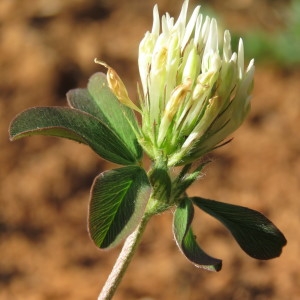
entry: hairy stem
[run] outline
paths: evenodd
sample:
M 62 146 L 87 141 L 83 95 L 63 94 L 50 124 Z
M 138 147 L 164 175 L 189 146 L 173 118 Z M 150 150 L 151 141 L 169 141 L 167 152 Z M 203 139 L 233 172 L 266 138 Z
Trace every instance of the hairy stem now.
M 132 234 L 128 236 L 125 242 L 118 258 L 104 286 L 98 297 L 98 300 L 110 300 L 113 296 L 125 273 L 129 265 L 134 254 L 141 239 L 143 233 L 150 218 L 150 214 L 145 214 L 141 222 Z

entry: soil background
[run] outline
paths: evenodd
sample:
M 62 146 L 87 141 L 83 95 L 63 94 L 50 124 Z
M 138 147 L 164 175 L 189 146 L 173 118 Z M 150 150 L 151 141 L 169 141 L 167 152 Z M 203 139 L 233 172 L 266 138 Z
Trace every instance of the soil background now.
M 117 167 L 101 159 L 88 148 L 70 141 L 47 137 L 33 137 L 10 143 L 7 132 L 10 120 L 19 112 L 33 106 L 66 106 L 65 94 L 70 88 L 85 87 L 89 76 L 102 68 L 92 62 L 95 56 L 114 67 L 124 80 L 132 97 L 136 97 L 136 84 L 138 80 L 137 57 L 138 44 L 144 34 L 152 25 L 152 8 L 155 2 L 151 0 L 106 0 L 101 1 L 85 0 L 0 0 L 0 198 L 0 300 L 96 299 L 122 246 L 109 251 L 100 251 L 93 244 L 87 234 L 87 208 L 90 188 L 94 177 L 105 169 Z M 257 66 L 251 113 L 246 122 L 233 136 L 233 141 L 210 155 L 213 161 L 205 170 L 205 176 L 190 188 L 189 194 L 246 206 L 261 211 L 281 229 L 288 241 L 280 258 L 268 261 L 258 261 L 247 256 L 221 224 L 202 213 L 198 212 L 193 226 L 199 242 L 210 255 L 223 259 L 223 268 L 218 274 L 196 268 L 185 259 L 176 246 L 171 232 L 172 212 L 152 218 L 138 250 L 114 299 L 119 300 L 219 300 L 257 299 L 292 300 L 300 299 L 300 234 L 300 198 L 300 152 L 299 130 L 300 126 L 300 69 L 296 66 L 284 69 L 273 64 L 261 63 Z M 242 33 L 257 27 L 271 33 L 281 29 L 281 6 L 288 5 L 287 1 L 240 0 L 220 1 L 202 1 L 203 6 L 209 4 L 218 13 L 225 27 Z M 157 0 L 161 13 L 168 11 L 177 17 L 182 1 L 168 0 Z

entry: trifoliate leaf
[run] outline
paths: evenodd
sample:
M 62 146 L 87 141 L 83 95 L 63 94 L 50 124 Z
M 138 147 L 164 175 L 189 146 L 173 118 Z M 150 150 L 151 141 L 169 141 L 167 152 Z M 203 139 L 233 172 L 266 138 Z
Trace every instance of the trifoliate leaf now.
M 277 257 L 281 254 L 283 245 L 284 247 L 287 242 L 284 236 L 273 223 L 260 213 L 254 210 L 245 207 L 234 205 L 197 197 L 190 198 L 196 206 L 222 222 L 232 234 L 240 246 L 246 253 L 252 257 L 265 260 Z
M 180 204 L 177 208 L 174 215 L 173 226 L 173 232 L 178 246 L 184 255 L 193 263 L 197 266 L 211 271 L 219 271 L 222 266 L 222 261 L 218 259 L 212 257 L 206 254 L 200 247 L 197 243 L 194 235 L 190 226 L 192 222 L 194 214 L 194 209 L 191 200 L 188 198 L 186 198 L 181 200 Z
M 44 135 L 61 137 L 77 141 L 88 145 L 98 154 L 105 159 L 118 164 L 128 165 L 136 163 L 136 156 L 129 151 L 127 145 L 105 124 L 91 115 L 79 110 L 75 109 L 59 107 L 37 107 L 26 110 L 15 117 L 10 126 L 10 139 L 15 140 L 23 137 L 35 135 Z
M 145 210 L 149 197 L 151 189 L 147 176 L 144 170 L 137 166 L 129 166 L 123 168 L 106 171 L 102 173 L 96 178 L 92 187 L 90 204 L 89 209 L 89 232 L 92 239 L 97 246 L 101 248 L 110 248 L 116 245 L 133 232 L 141 220 Z
M 142 149 L 138 143 L 134 130 L 138 132 L 138 125 L 134 114 L 132 110 L 120 102 L 112 92 L 108 86 L 105 73 L 96 73 L 90 77 L 87 89 L 76 89 L 70 90 L 67 94 L 68 103 L 72 107 L 88 113 L 100 120 L 113 130 L 119 138 L 136 159 L 137 161 L 141 159 L 142 155 Z

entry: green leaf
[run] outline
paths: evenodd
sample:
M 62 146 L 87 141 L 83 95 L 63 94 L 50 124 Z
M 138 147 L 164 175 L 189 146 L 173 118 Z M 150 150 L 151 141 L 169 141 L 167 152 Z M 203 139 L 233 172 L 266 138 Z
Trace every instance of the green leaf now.
M 265 260 L 277 257 L 281 254 L 283 245 L 284 247 L 287 242 L 284 236 L 273 223 L 260 213 L 254 210 L 245 207 L 233 205 L 212 200 L 200 198 L 201 197 L 194 197 L 190 199 L 201 209 L 222 222 L 232 234 L 240 246 L 246 253 L 252 257 Z
M 151 189 L 147 176 L 144 170 L 137 166 L 129 166 L 122 168 L 108 171 L 101 173 L 95 180 L 91 192 L 91 198 L 89 208 L 89 232 L 92 239 L 97 246 L 101 248 L 110 248 L 116 245 L 134 231 L 144 215 L 146 206 L 150 195 Z
M 138 132 L 138 125 L 133 111 L 128 107 L 119 102 L 108 86 L 105 73 L 96 73 L 89 78 L 88 89 L 76 89 L 70 90 L 67 94 L 68 103 L 72 107 L 87 112 L 103 122 L 116 133 L 136 159 L 139 160 L 142 156 L 142 149 L 138 143 L 134 130 Z
M 15 140 L 23 137 L 35 135 L 44 135 L 61 137 L 66 138 L 89 145 L 94 151 L 105 159 L 118 164 L 128 165 L 136 163 L 136 158 L 128 149 L 124 143 L 113 131 L 100 121 L 91 115 L 76 109 L 57 107 L 37 107 L 26 110 L 17 116 L 12 122 L 10 126 L 10 139 Z
M 218 259 L 212 257 L 208 255 L 201 249 L 197 243 L 194 235 L 190 226 L 192 222 L 194 215 L 194 209 L 191 201 L 188 197 L 181 200 L 181 201 L 174 214 L 173 227 L 174 236 L 178 246 L 184 255 L 193 263 L 197 266 L 211 271 L 217 271 L 221 270 L 222 265 L 222 261 Z

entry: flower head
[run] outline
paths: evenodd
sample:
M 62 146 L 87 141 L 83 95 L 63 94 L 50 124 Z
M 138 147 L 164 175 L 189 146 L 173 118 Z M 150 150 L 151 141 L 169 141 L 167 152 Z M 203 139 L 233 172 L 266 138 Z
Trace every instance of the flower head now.
M 245 71 L 244 66 L 244 54 L 243 43 L 240 38 L 237 52 L 232 52 L 231 45 L 231 37 L 228 29 L 223 34 L 222 54 L 219 48 L 219 32 L 216 20 L 199 14 L 200 6 L 195 8 L 190 18 L 187 18 L 188 0 L 185 0 L 179 16 L 176 21 L 168 13 L 160 19 L 157 4 L 153 11 L 153 26 L 151 32 L 146 33 L 139 46 L 139 55 L 138 62 L 142 88 L 139 92 L 141 110 L 135 106 L 128 96 L 125 86 L 114 70 L 105 64 L 101 63 L 108 68 L 108 81 L 111 88 L 122 103 L 141 113 L 142 117 L 141 129 L 138 138 L 141 145 L 153 160 L 163 158 L 169 166 L 182 165 L 192 162 L 218 146 L 233 132 L 241 125 L 250 109 L 250 95 L 253 85 L 254 63 L 252 59 Z
M 244 58 L 243 43 L 240 39 L 237 53 L 231 50 L 231 39 L 229 31 L 225 31 L 223 35 L 223 53 L 220 54 L 218 37 L 219 33 L 216 20 L 206 17 L 199 13 L 200 7 L 195 8 L 189 20 L 187 18 L 188 0 L 183 3 L 181 12 L 176 22 L 169 14 L 164 15 L 160 20 L 157 6 L 154 7 L 153 14 L 154 18 L 152 32 L 147 32 L 139 47 L 139 68 L 142 86 L 141 100 L 142 112 L 142 143 L 151 156 L 164 155 L 168 161 L 168 165 L 181 165 L 193 161 L 214 148 L 241 125 L 250 108 L 250 93 L 253 85 L 254 61 L 252 60 L 246 70 L 244 70 Z

